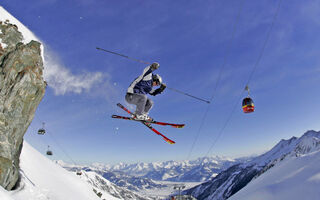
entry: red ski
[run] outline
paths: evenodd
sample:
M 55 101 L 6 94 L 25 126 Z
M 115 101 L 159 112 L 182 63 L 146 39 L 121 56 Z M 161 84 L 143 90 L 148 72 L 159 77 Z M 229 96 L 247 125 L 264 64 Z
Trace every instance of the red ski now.
M 149 122 L 141 121 L 142 125 L 143 124 L 155 133 L 161 136 L 162 136 L 162 137 L 167 143 L 171 144 L 175 144 L 175 142 L 168 138 L 152 127 L 152 126 Z M 133 116 L 133 113 L 122 105 L 123 104 L 118 103 L 117 106 L 118 106 L 124 110 L 125 111 L 132 116 Z
M 132 117 L 128 117 L 116 115 L 112 115 L 112 118 L 120 119 L 131 120 L 136 121 L 140 121 L 144 122 L 149 123 L 160 125 L 167 126 L 165 125 L 171 126 L 175 128 L 182 128 L 186 125 L 184 124 L 178 124 L 163 122 L 153 121 L 155 120 L 151 121 L 148 121 L 138 120 Z

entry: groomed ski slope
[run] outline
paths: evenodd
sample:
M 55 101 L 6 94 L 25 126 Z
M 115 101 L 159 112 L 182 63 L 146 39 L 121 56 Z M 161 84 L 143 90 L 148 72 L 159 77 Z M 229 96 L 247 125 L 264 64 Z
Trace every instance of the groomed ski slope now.
M 56 200 L 67 200 L 71 199 L 84 200 L 102 200 L 93 192 L 93 188 L 84 180 L 81 180 L 76 174 L 68 171 L 53 162 L 37 151 L 27 143 L 25 141 L 24 144 L 20 159 L 21 159 L 21 175 L 22 179 L 21 184 L 17 190 L 8 192 L 2 188 L 0 190 L 0 200 L 45 200 L 49 199 Z M 117 200 L 117 198 L 104 193 L 103 198 L 110 200 Z
M 320 199 L 320 151 L 319 151 L 299 157 L 291 157 L 280 162 L 263 174 L 256 179 L 252 181 L 245 187 L 228 200 L 303 200 L 301 199 L 310 200 L 316 200 Z

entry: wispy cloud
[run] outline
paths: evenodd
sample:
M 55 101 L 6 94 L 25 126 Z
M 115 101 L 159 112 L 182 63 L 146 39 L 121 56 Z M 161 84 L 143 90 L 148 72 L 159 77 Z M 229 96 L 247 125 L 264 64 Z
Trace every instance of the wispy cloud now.
M 67 93 L 74 93 L 79 94 L 86 91 L 87 92 L 97 84 L 102 83 L 104 75 L 100 72 L 83 72 L 80 74 L 73 74 L 68 68 L 63 65 L 56 54 L 46 48 L 44 56 L 45 57 L 44 66 L 44 78 L 48 84 L 54 91 L 56 95 L 63 95 Z

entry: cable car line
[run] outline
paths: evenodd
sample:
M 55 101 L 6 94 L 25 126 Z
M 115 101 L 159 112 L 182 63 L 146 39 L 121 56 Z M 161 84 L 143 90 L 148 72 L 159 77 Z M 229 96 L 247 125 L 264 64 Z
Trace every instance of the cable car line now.
M 211 103 L 216 94 L 217 89 L 221 79 L 222 74 L 222 70 L 224 69 L 228 59 L 226 58 L 229 58 L 231 54 L 231 48 L 233 44 L 234 39 L 236 30 L 237 30 L 237 27 L 240 21 L 240 17 L 243 9 L 243 7 L 245 0 L 243 0 L 240 5 L 239 10 L 236 17 L 231 37 L 230 47 L 228 48 L 226 48 L 226 53 L 224 57 L 222 66 L 220 68 L 215 86 L 211 97 L 209 101 Z M 202 118 L 201 123 L 196 135 L 195 139 L 194 139 L 192 144 L 188 155 L 187 160 L 190 158 L 191 154 L 193 151 L 195 145 L 198 140 L 199 136 L 204 124 L 206 118 L 210 108 L 210 105 L 208 105 Z
M 271 26 L 267 34 L 266 39 L 264 42 L 263 46 L 261 50 L 257 60 L 252 71 L 249 76 L 248 80 L 246 84 L 248 86 L 250 81 L 251 81 L 252 78 L 254 73 L 255 72 L 257 67 L 259 64 L 264 52 L 266 46 L 269 40 L 271 33 L 271 32 L 273 28 L 279 12 L 282 0 L 279 0 L 278 6 L 277 6 L 275 14 L 274 14 Z
M 238 102 L 240 101 L 242 96 L 243 96 L 244 90 L 242 90 L 242 91 L 233 107 L 231 112 L 228 117 L 222 128 L 219 132 L 217 137 L 216 138 L 213 142 L 209 149 L 205 155 L 203 159 L 208 156 L 215 145 L 220 138 L 223 132 L 229 123 L 232 117 L 234 112 L 238 106 Z
M 69 159 L 70 160 L 71 160 L 74 165 L 78 165 L 77 164 L 71 157 L 64 149 L 60 144 L 53 136 L 49 131 L 48 132 L 47 130 L 48 136 L 49 134 L 52 139 L 57 145 L 57 147 L 58 145 L 60 149 Z
M 236 103 L 233 108 L 229 116 L 226 121 L 226 122 L 222 128 L 219 132 L 218 136 L 213 142 L 206 154 L 205 157 L 209 155 L 214 146 L 220 137 L 221 137 L 222 133 L 227 126 L 231 119 L 235 110 L 238 105 L 238 103 L 243 95 L 244 91 L 247 90 L 249 94 L 249 90 L 248 84 L 252 78 L 255 71 L 262 57 L 267 43 L 270 37 L 271 32 L 273 28 L 275 22 L 277 18 L 282 0 L 277 1 L 279 2 L 275 13 L 273 18 L 271 26 L 268 33 L 265 41 L 258 57 L 257 62 L 256 62 L 252 71 L 248 79 L 245 90 L 244 90 L 242 90 L 242 91 L 238 98 Z M 201 163 L 203 162 L 204 158 L 203 159 Z
M 44 135 L 45 132 L 48 136 L 49 135 L 59 148 L 71 162 L 75 165 L 77 165 L 77 164 L 71 157 L 64 149 L 60 144 L 53 136 L 50 131 L 49 132 L 47 127 L 45 130 L 44 124 L 45 126 L 45 122 L 42 122 L 42 127 L 38 130 L 38 134 L 40 135 Z M 52 150 L 49 150 L 50 146 L 48 145 L 47 149 L 46 154 L 51 156 L 52 154 L 53 156 Z M 40 121 L 41 121 L 36 114 L 35 116 L 39 122 Z M 77 175 L 79 173 L 81 173 L 77 171 Z

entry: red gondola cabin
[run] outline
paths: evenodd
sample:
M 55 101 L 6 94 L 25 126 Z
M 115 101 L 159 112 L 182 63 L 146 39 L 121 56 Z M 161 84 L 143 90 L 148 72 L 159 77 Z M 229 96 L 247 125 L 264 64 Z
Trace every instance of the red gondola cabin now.
M 245 113 L 249 113 L 254 112 L 254 105 L 253 101 L 250 97 L 246 97 L 245 99 L 244 97 L 242 104 L 243 112 Z

